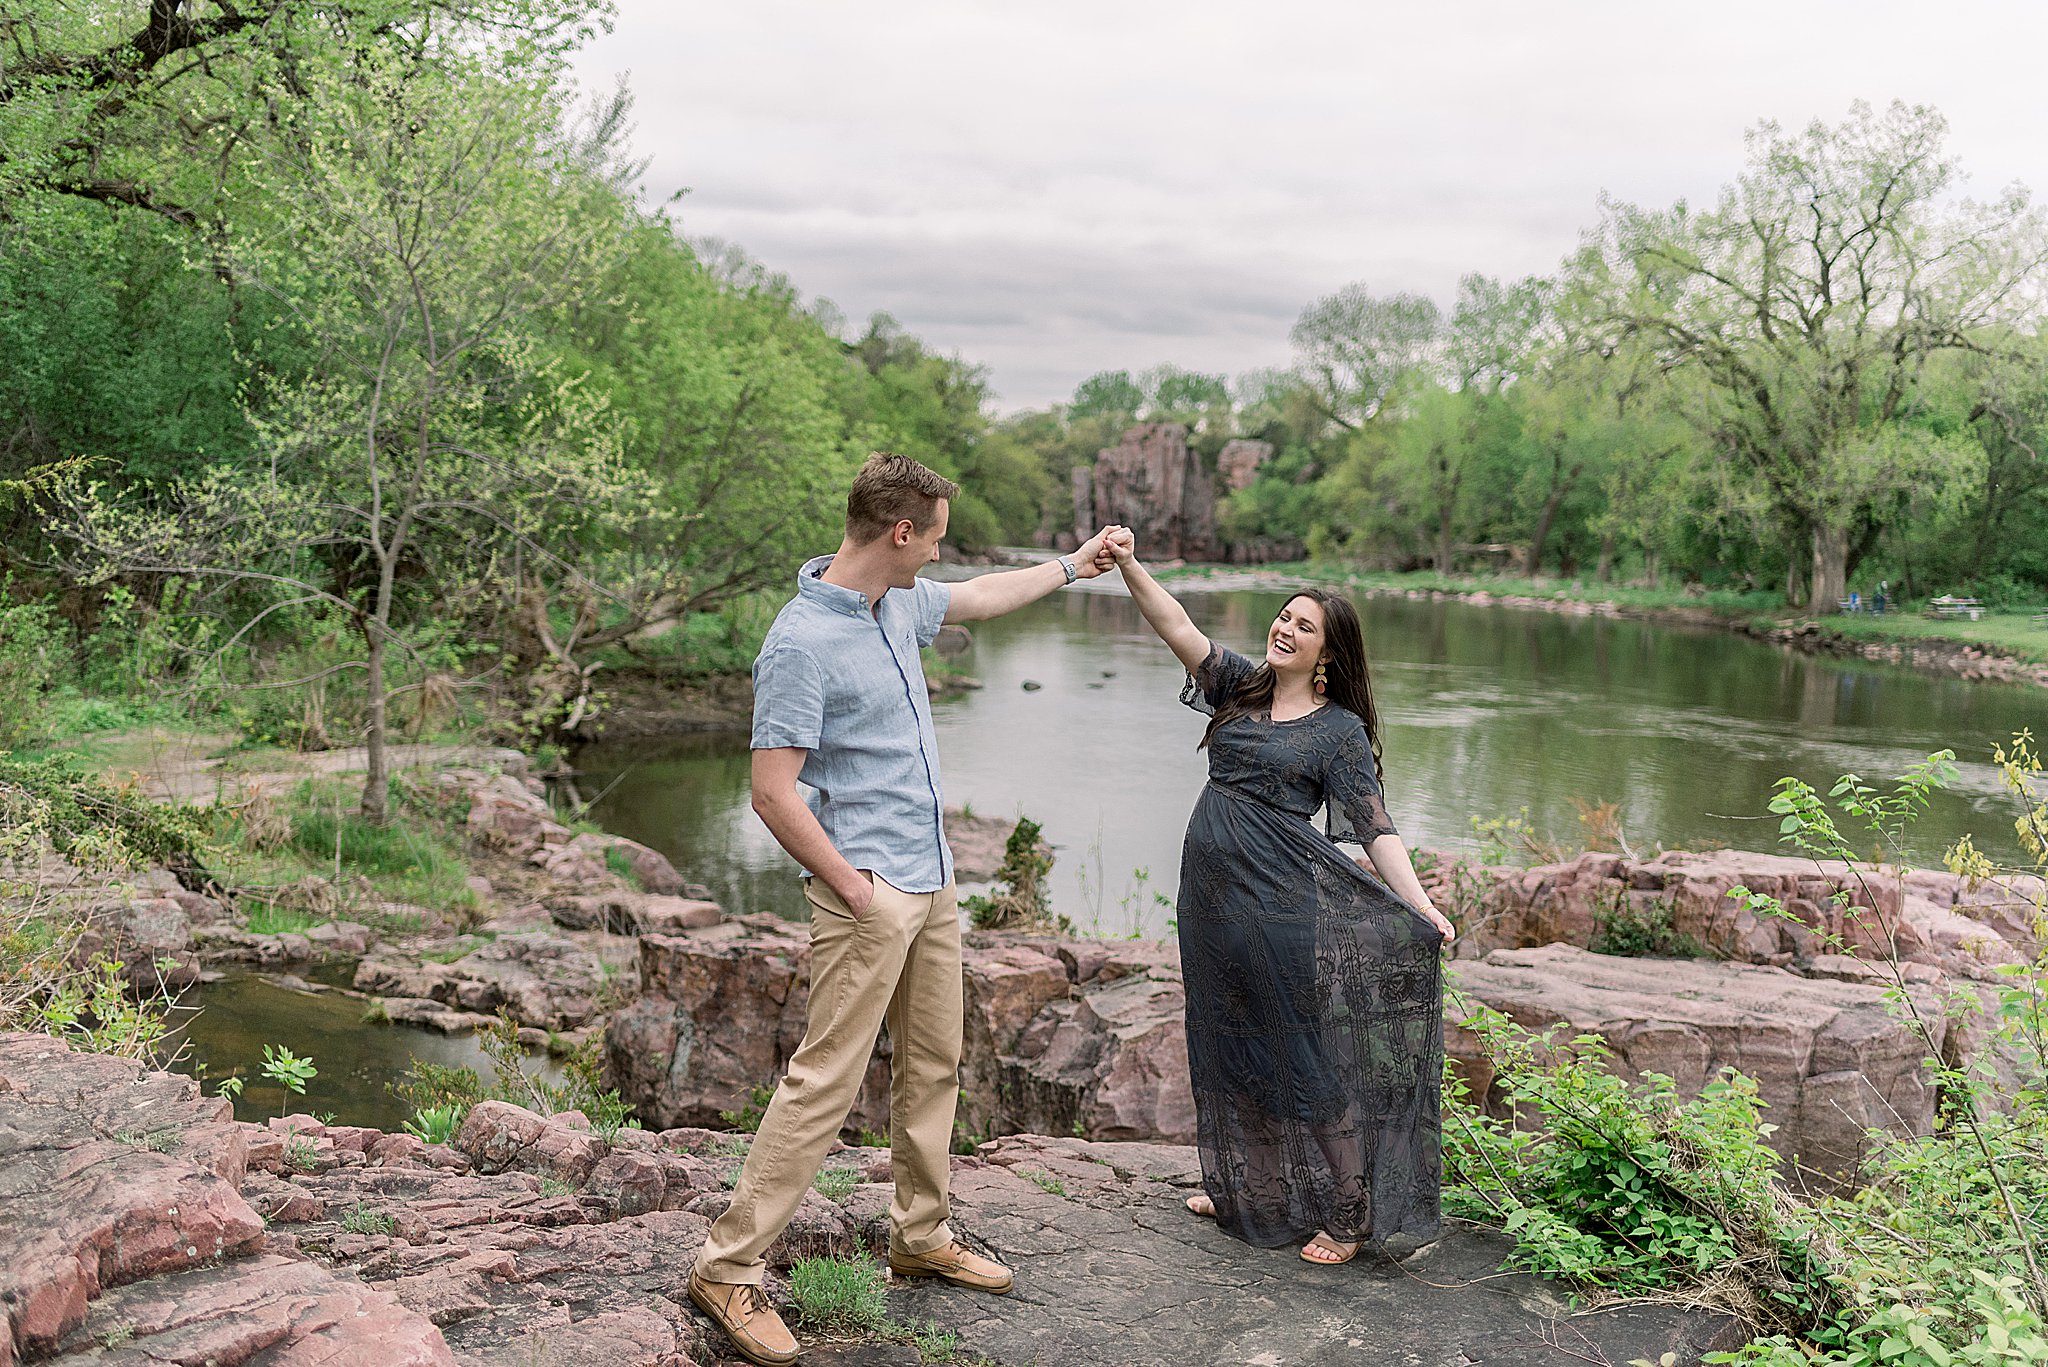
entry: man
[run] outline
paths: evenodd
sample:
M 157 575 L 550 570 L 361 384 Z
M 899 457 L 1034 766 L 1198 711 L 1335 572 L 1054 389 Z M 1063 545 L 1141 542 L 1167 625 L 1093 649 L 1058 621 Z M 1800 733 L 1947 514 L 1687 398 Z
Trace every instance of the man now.
M 963 1030 L 959 926 L 933 730 L 919 654 L 944 624 L 998 617 L 1073 582 L 1113 568 L 1103 529 L 1070 557 L 952 585 L 916 577 L 921 566 L 936 560 L 957 485 L 906 457 L 876 453 L 859 471 L 848 497 L 845 536 L 837 552 L 802 566 L 797 595 L 778 615 L 756 660 L 751 803 L 771 832 L 803 869 L 812 910 L 810 992 L 806 1035 L 765 1113 L 727 1212 L 717 1220 L 689 1277 L 689 1297 L 726 1330 L 747 1360 L 768 1367 L 795 1362 L 798 1345 L 761 1289 L 765 1251 L 788 1223 L 848 1115 L 883 1023 L 891 1040 L 890 1146 L 895 1187 L 888 1260 L 898 1275 L 929 1276 L 1000 1294 L 1010 1290 L 1011 1271 L 957 1243 L 949 1226 L 949 1155 Z M 817 792 L 811 805 L 798 796 L 799 779 Z

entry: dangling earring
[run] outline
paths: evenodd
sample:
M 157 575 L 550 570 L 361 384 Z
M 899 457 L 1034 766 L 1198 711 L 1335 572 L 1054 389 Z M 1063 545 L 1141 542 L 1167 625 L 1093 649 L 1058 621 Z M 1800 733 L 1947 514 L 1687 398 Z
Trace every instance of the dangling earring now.
M 1314 679 L 1314 690 L 1318 696 L 1325 694 L 1327 676 L 1325 664 L 1319 662 L 1315 668 Z

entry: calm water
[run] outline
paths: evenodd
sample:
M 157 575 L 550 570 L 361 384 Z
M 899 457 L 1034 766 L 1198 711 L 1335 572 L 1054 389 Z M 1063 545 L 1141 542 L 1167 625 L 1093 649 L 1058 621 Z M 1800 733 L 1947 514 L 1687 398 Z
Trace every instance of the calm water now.
M 1919 825 L 1910 853 L 1925 863 L 1966 830 L 1993 852 L 2012 852 L 2011 821 L 1989 759 L 1989 745 L 2023 726 L 2042 730 L 2048 707 L 2037 690 L 1921 676 L 1894 668 L 1816 658 L 1717 632 L 1450 602 L 1361 601 L 1382 722 L 1389 807 L 1410 845 L 1475 849 L 1472 817 L 1513 814 L 1525 806 L 1535 827 L 1569 837 L 1580 829 L 1573 800 L 1616 803 L 1632 843 L 1775 848 L 1776 819 L 1761 816 L 1775 779 L 1789 772 L 1824 787 L 1845 771 L 1878 783 L 1943 746 L 1962 756 L 1960 780 Z M 1171 912 L 1182 832 L 1205 773 L 1196 745 L 1204 719 L 1177 702 L 1183 672 L 1120 592 L 1071 590 L 973 630 L 975 643 L 957 662 L 986 687 L 935 704 L 947 800 L 981 813 L 1037 819 L 1055 845 L 1054 907 L 1086 927 L 1162 931 Z M 746 738 L 732 734 L 659 746 L 594 744 L 576 755 L 586 794 L 613 785 L 592 811 L 603 826 L 661 849 L 729 909 L 805 915 L 794 869 L 748 808 Z M 1188 610 L 1212 637 L 1254 654 L 1285 592 L 1191 593 Z
M 176 1070 L 204 1078 L 209 1095 L 223 1076 L 242 1075 L 245 1089 L 235 1103 L 236 1118 L 258 1122 L 287 1112 L 333 1113 L 339 1122 L 395 1131 L 413 1114 L 411 1106 L 390 1093 L 389 1084 L 401 1081 L 411 1060 L 475 1067 L 488 1080 L 492 1069 L 472 1036 L 448 1036 L 416 1027 L 364 1023 L 365 1001 L 339 993 L 296 990 L 256 973 L 237 973 L 204 987 L 195 997 L 202 1009 L 184 1022 L 180 1032 L 190 1045 Z M 311 1057 L 318 1071 L 301 1096 L 287 1097 L 283 1088 L 260 1073 L 265 1045 L 281 1045 L 300 1057 Z M 529 1056 L 524 1065 L 528 1072 L 554 1074 L 543 1060 Z

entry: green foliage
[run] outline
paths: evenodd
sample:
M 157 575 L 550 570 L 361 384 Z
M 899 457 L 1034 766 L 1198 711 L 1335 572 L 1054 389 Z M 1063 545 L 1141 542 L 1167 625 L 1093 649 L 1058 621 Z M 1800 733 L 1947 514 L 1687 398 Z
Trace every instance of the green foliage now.
M 357 1201 L 343 1215 L 341 1221 L 342 1229 L 351 1233 L 370 1235 L 390 1235 L 395 1231 L 397 1222 L 394 1216 L 387 1212 L 376 1211 Z
M 0 753 L 0 829 L 48 839 L 58 851 L 75 860 L 110 864 L 151 863 L 187 864 L 196 859 L 209 834 L 208 817 L 194 808 L 157 805 L 133 787 L 112 785 L 64 756 L 32 760 Z
M 428 1143 L 445 1144 L 451 1142 L 458 1131 L 466 1112 L 466 1106 L 449 1103 L 419 1108 L 403 1125 L 405 1131 Z
M 747 1101 L 737 1109 L 719 1111 L 720 1119 L 735 1130 L 747 1133 L 756 1133 L 775 1094 L 774 1087 L 756 1086 L 750 1090 Z
M 997 889 L 988 896 L 974 895 L 961 899 L 961 906 L 967 910 L 976 929 L 1008 929 L 1059 925 L 1062 930 L 1071 929 L 1062 918 L 1056 923 L 1050 909 L 1050 893 L 1044 882 L 1055 861 L 1043 838 L 1041 825 L 1026 818 L 1020 818 L 1007 838 L 1004 857 L 996 876 Z
M 591 1123 L 592 1132 L 609 1143 L 622 1128 L 638 1128 L 630 1111 L 616 1091 L 602 1086 L 601 1039 L 593 1038 L 562 1056 L 564 1079 L 558 1083 L 526 1070 L 518 1023 L 503 1007 L 493 1021 L 478 1030 L 476 1038 L 492 1069 L 488 1082 L 474 1067 L 436 1064 L 416 1059 L 409 1064 L 404 1080 L 390 1085 L 390 1091 L 413 1106 L 420 1124 L 436 1123 L 459 1129 L 461 1116 L 472 1106 L 486 1098 L 506 1101 L 546 1116 L 570 1110 L 580 1111 Z M 429 1112 L 455 1113 L 445 1120 L 426 1121 Z
M 1488 1007 L 1467 1017 L 1493 1064 L 1505 1119 L 1475 1108 L 1455 1072 L 1447 1074 L 1445 1105 L 1446 1198 L 1453 1213 L 1496 1220 L 1517 1238 L 1513 1264 L 1627 1295 L 1700 1288 L 1713 1279 L 1717 1295 L 1761 1326 L 1805 1324 L 1831 1301 L 1832 1289 L 1806 1252 L 1806 1229 L 1783 1210 L 1775 1182 L 1776 1156 L 1764 1142 L 1775 1127 L 1764 1122 L 1754 1081 L 1731 1071 L 1708 1083 L 1696 1097 L 1680 1100 L 1670 1078 L 1650 1073 L 1634 1086 L 1606 1071 L 1610 1049 L 1596 1035 L 1559 1040 L 1553 1032 L 1530 1034 Z
M 813 1181 L 813 1188 L 827 1199 L 836 1203 L 843 1202 L 863 1179 L 863 1174 L 855 1169 L 840 1167 L 828 1167 L 820 1170 Z
M 813 1330 L 847 1334 L 868 1334 L 881 1330 L 889 1323 L 882 1269 L 873 1260 L 826 1257 L 800 1259 L 791 1269 L 791 1293 L 800 1323 Z
M 263 1062 L 260 1070 L 263 1075 L 280 1086 L 286 1094 L 286 1105 L 292 1095 L 303 1095 L 307 1083 L 317 1076 L 317 1069 L 311 1057 L 297 1057 L 286 1046 L 266 1044 L 263 1049 Z
M 0 752 L 11 751 L 38 734 L 44 726 L 44 695 L 56 671 L 60 640 L 48 607 L 39 603 L 7 603 L 0 597 Z M 0 581 L 0 595 L 8 586 Z
M 1596 932 L 1588 947 L 1592 952 L 1620 956 L 1667 958 L 1697 958 L 1706 956 L 1706 948 L 1693 936 L 1677 931 L 1672 924 L 1673 907 L 1668 899 L 1660 898 L 1637 902 L 1630 899 L 1625 890 L 1618 889 L 1610 903 L 1596 912 Z

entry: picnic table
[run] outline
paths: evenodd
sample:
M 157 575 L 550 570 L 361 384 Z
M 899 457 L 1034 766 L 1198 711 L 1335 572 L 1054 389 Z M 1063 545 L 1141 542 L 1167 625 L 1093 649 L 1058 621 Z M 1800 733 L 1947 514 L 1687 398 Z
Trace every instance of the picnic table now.
M 1980 620 L 1985 609 L 1980 599 L 1943 595 L 1930 600 L 1925 611 L 1927 617 L 1941 619 L 1953 619 L 1966 618 L 1972 621 Z

